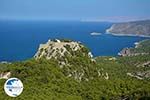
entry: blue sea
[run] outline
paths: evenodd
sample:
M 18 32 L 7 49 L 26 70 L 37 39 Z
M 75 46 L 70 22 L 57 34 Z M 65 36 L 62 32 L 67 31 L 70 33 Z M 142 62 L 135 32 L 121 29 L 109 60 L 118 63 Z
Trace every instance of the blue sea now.
M 106 34 L 105 32 L 112 24 L 113 23 L 101 22 L 88 22 L 68 21 L 0 21 L 0 61 L 20 61 L 28 59 L 33 57 L 37 50 L 39 46 L 39 44 L 47 42 L 48 39 L 56 39 L 54 38 L 61 39 L 70 39 L 76 41 L 80 41 L 90 49 L 94 56 L 117 56 L 117 53 L 125 47 L 133 47 L 135 42 L 137 42 L 147 38 L 141 37 L 120 36 L 114 36 L 110 34 Z M 102 33 L 102 35 L 92 36 L 91 35 L 92 32 L 98 32 Z

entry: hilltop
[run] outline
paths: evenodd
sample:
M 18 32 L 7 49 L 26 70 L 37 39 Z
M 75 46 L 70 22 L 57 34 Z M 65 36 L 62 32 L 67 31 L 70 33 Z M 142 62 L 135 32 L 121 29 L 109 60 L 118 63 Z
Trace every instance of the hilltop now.
M 44 58 L 49 59 L 54 59 L 59 61 L 63 64 L 66 64 L 68 61 L 67 57 L 79 57 L 83 56 L 84 57 L 91 58 L 91 60 L 93 56 L 91 52 L 89 52 L 88 48 L 83 45 L 79 42 L 77 42 L 65 39 L 61 40 L 56 39 L 54 40 L 48 40 L 48 42 L 44 44 L 40 44 L 39 48 L 37 52 L 34 57 L 36 59 Z
M 93 79 L 93 75 L 89 73 L 91 71 L 93 74 L 95 70 L 95 75 L 98 76 L 99 71 L 95 64 L 95 60 L 92 58 L 93 56 L 91 52 L 89 52 L 88 48 L 83 45 L 79 42 L 77 42 L 69 40 L 60 40 L 56 39 L 54 40 L 48 40 L 48 42 L 44 44 L 40 44 L 39 48 L 37 52 L 34 57 L 37 60 L 43 59 L 50 60 L 55 60 L 60 68 L 66 71 L 64 72 L 67 77 L 72 77 L 78 81 L 86 80 L 87 81 L 91 79 Z M 82 63 L 87 63 L 84 65 L 82 65 Z M 86 65 L 87 64 L 89 65 Z M 104 75 L 103 76 L 104 78 Z

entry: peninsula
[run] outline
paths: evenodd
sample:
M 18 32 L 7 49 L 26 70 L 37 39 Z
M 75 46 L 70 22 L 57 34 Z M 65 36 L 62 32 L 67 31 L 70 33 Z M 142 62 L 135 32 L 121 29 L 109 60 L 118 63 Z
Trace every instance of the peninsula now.
M 121 36 L 139 36 L 146 37 L 150 37 L 150 20 L 144 20 L 140 21 L 134 21 L 130 22 L 118 23 L 113 24 L 110 28 L 106 30 L 106 32 L 114 35 Z

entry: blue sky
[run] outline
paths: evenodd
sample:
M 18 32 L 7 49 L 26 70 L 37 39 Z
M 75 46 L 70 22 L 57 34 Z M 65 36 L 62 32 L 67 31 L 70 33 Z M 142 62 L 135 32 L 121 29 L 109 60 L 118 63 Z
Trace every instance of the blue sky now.
M 0 0 L 0 19 L 4 19 L 27 20 L 73 20 L 92 21 L 126 21 L 131 20 L 146 19 L 150 19 L 150 0 Z

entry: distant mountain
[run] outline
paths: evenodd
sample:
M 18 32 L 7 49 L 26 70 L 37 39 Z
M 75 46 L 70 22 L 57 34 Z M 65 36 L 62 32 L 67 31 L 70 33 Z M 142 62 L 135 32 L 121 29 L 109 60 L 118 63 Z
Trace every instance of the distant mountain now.
M 150 20 L 144 20 L 142 21 L 135 21 L 131 22 L 117 23 L 113 24 L 107 31 L 109 33 L 111 33 L 115 35 L 131 35 L 135 36 L 133 35 L 137 36 L 135 35 L 140 36 L 150 36 Z

